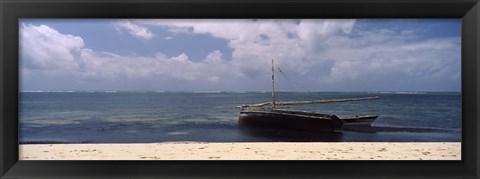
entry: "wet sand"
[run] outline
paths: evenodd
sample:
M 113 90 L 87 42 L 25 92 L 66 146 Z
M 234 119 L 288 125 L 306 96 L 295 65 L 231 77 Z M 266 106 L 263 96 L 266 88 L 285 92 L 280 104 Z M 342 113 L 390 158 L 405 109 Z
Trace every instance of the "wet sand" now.
M 19 160 L 461 160 L 461 142 L 456 142 L 344 142 L 340 143 L 324 142 L 277 142 L 215 143 L 183 142 L 164 142 L 166 143 L 106 144 L 20 144 Z

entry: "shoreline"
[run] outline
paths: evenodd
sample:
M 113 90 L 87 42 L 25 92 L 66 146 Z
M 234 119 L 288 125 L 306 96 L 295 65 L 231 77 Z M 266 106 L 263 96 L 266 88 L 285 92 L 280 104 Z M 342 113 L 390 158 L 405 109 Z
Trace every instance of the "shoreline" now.
M 184 141 L 180 142 L 140 143 L 98 144 L 19 144 L 19 160 L 461 160 L 461 142 L 340 142 L 249 142 L 219 143 L 193 142 Z

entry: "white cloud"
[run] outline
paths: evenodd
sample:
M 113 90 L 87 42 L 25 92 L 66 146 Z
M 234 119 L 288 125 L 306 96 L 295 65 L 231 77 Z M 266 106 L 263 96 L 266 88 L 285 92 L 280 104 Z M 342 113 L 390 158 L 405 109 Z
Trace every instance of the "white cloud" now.
M 386 85 L 398 83 L 381 77 L 383 75 L 410 80 L 408 84 L 414 87 L 445 80 L 460 82 L 460 38 L 433 38 L 421 40 L 416 30 L 408 29 L 391 29 L 383 28 L 379 29 L 359 30 L 354 29 L 356 20 L 344 20 L 209 20 L 205 21 L 191 20 L 158 20 L 138 21 L 138 23 L 171 27 L 176 33 L 187 33 L 208 34 L 214 37 L 225 39 L 233 50 L 233 63 L 243 76 L 252 77 L 269 73 L 269 61 L 273 58 L 284 68 L 299 74 L 316 75 L 318 70 L 324 70 L 328 72 L 311 78 L 317 79 L 318 86 L 353 82 L 375 80 Z
M 374 77 L 390 74 L 394 74 L 401 76 L 405 79 L 418 80 L 423 80 L 424 82 L 435 81 L 440 81 L 444 79 L 454 78 L 455 80 L 460 81 L 460 77 L 459 73 L 460 69 L 460 38 L 440 38 L 410 42 L 396 39 L 403 34 L 400 32 L 395 32 L 390 36 L 379 42 L 376 34 L 372 34 L 360 37 L 362 39 L 351 38 L 344 40 L 336 41 L 335 48 L 330 48 L 324 51 L 324 58 L 332 60 L 334 64 L 329 75 L 318 80 L 333 84 L 343 81 L 359 80 L 364 81 L 370 80 Z M 356 41 L 360 41 L 363 46 L 350 45 Z M 395 81 L 384 81 L 384 83 L 395 83 Z
M 62 34 L 55 30 L 47 26 L 22 25 L 21 30 L 21 43 L 23 67 L 26 73 L 33 75 L 30 70 L 35 70 L 37 74 L 47 75 L 51 77 L 69 75 L 74 78 L 82 80 L 98 80 L 132 79 L 145 78 L 153 76 L 166 76 L 180 80 L 202 80 L 216 82 L 220 80 L 220 76 L 229 73 L 227 61 L 222 58 L 222 54 L 218 50 L 211 53 L 202 62 L 192 62 L 185 53 L 170 58 L 160 53 L 153 57 L 131 56 L 124 56 L 106 52 L 98 52 L 91 49 L 85 48 L 82 38 L 70 35 Z
M 232 57 L 235 67 L 240 70 L 243 76 L 257 77 L 256 76 L 269 73 L 269 69 L 264 67 L 269 66 L 271 59 L 275 59 L 277 63 L 293 71 L 300 73 L 305 73 L 310 65 L 309 58 L 316 59 L 309 55 L 316 51 L 315 47 L 323 46 L 323 40 L 331 35 L 339 33 L 350 33 L 356 20 L 251 20 L 180 20 L 170 19 L 168 20 L 137 20 L 136 23 L 169 27 L 174 33 L 185 33 L 208 34 L 214 37 L 227 40 L 229 47 L 233 49 Z
M 81 37 L 62 34 L 54 29 L 44 25 L 37 26 L 21 24 L 20 38 L 21 38 L 20 50 L 21 58 L 25 59 L 22 65 L 27 69 L 39 69 L 51 71 L 66 70 L 72 70 L 78 68 L 81 64 L 80 60 L 78 56 L 84 45 L 83 39 Z
M 125 30 L 132 35 L 138 38 L 147 40 L 152 39 L 155 35 L 146 27 L 138 25 L 133 23 L 128 20 L 122 20 L 115 22 L 115 28 L 119 31 Z
M 147 39 L 154 35 L 142 25 L 167 27 L 173 33 L 206 34 L 216 38 L 226 39 L 232 51 L 232 60 L 226 61 L 220 50 L 213 51 L 203 59 L 190 59 L 187 52 L 173 57 L 168 57 L 160 52 L 155 57 L 135 56 L 124 56 L 106 52 L 97 52 L 85 47 L 82 38 L 60 33 L 47 26 L 22 25 L 22 53 L 25 58 L 25 69 L 67 69 L 62 73 L 69 73 L 80 79 L 101 79 L 110 80 L 114 79 L 165 78 L 189 82 L 196 81 L 219 85 L 210 87 L 226 88 L 230 85 L 244 86 L 246 89 L 266 86 L 270 72 L 270 59 L 275 59 L 277 64 L 291 74 L 302 78 L 304 84 L 313 90 L 343 89 L 350 90 L 362 85 L 370 85 L 369 90 L 406 87 L 414 90 L 415 86 L 424 86 L 433 85 L 437 88 L 458 89 L 451 84 L 460 84 L 460 38 L 436 38 L 420 39 L 414 30 L 396 29 L 375 29 L 363 30 L 355 29 L 356 20 L 188 20 L 136 20 L 117 22 L 117 26 L 128 30 L 133 35 Z

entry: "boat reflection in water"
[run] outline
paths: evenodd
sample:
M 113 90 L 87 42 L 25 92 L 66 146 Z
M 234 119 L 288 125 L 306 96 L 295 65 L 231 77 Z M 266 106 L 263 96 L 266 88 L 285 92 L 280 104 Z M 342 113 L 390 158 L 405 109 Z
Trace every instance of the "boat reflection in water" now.
M 241 125 L 240 130 L 241 134 L 246 136 L 253 137 L 265 142 L 339 142 L 344 141 L 344 135 L 340 132 L 318 132 L 308 131 L 294 130 L 274 128 L 269 127 L 249 126 Z

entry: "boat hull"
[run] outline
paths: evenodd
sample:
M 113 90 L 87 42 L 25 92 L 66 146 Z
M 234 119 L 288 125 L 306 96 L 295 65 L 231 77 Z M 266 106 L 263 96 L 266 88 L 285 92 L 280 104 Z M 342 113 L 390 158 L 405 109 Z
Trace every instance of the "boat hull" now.
M 371 123 L 377 119 L 378 115 L 354 115 L 356 116 L 351 116 L 339 117 L 344 123 L 344 125 L 371 125 Z
M 251 111 L 247 110 L 245 111 L 241 111 L 239 116 L 238 123 L 242 125 L 246 125 L 266 127 L 296 130 L 309 131 L 314 131 L 331 132 L 336 130 L 342 128 L 343 122 L 339 118 L 334 115 L 321 114 L 315 113 L 292 111 L 282 111 L 278 110 L 262 111 Z

